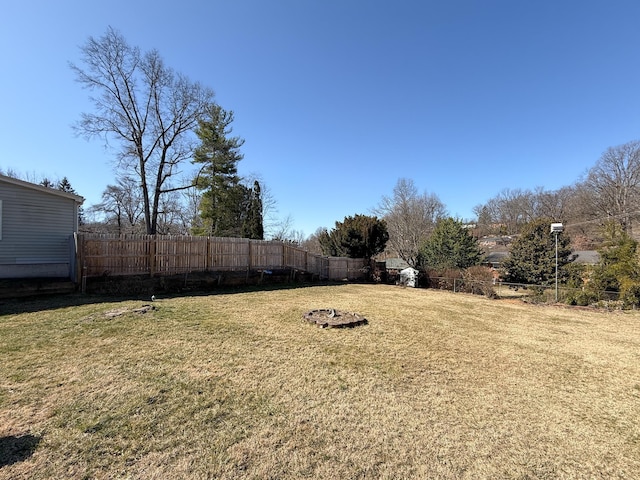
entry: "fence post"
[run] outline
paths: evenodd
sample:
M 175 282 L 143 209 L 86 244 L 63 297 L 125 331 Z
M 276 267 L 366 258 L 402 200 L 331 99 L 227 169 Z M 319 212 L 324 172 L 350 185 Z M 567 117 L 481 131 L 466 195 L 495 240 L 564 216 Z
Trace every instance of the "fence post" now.
M 286 269 L 289 265 L 289 258 L 287 248 L 283 242 L 281 246 L 281 267 L 282 269 Z
M 149 242 L 150 268 L 150 276 L 153 277 L 155 273 L 156 267 L 156 253 L 157 249 L 156 242 L 156 235 L 150 235 L 149 238 L 150 244 Z
M 205 254 L 206 255 L 205 262 L 205 271 L 210 271 L 211 267 L 210 256 L 211 258 L 211 237 L 207 235 L 206 239 Z
M 73 261 L 75 262 L 75 268 L 74 272 L 75 276 L 74 280 L 77 286 L 80 284 L 82 276 L 82 250 L 83 246 L 82 239 L 82 235 L 75 232 L 73 239 L 75 243 L 75 253 Z

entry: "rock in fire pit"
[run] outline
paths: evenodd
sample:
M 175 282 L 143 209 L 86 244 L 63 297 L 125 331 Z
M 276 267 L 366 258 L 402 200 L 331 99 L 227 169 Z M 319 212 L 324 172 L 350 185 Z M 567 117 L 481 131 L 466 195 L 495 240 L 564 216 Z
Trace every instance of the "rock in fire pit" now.
M 308 322 L 316 324 L 322 328 L 338 328 L 353 327 L 366 324 L 368 323 L 367 319 L 354 312 L 344 312 L 333 309 L 318 309 L 316 310 L 312 310 L 304 314 L 304 317 Z

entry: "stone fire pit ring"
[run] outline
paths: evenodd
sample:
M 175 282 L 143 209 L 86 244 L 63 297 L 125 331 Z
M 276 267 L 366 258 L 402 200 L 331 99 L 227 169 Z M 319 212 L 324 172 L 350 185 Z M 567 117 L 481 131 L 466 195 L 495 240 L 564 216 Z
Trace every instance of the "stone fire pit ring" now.
M 309 322 L 317 325 L 322 328 L 351 328 L 356 326 L 369 324 L 367 320 L 359 314 L 354 312 L 345 312 L 334 309 L 317 309 L 315 310 L 311 310 L 303 315 L 304 319 Z

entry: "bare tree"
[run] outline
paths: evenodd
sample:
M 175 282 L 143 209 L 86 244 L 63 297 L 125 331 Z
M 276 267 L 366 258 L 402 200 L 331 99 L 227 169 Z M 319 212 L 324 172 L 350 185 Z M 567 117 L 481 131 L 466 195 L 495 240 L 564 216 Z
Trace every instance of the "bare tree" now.
M 22 179 L 22 178 L 19 172 L 14 169 L 10 167 L 5 170 L 1 167 L 0 168 L 0 175 L 5 175 L 5 176 L 17 179 Z
M 559 221 L 567 221 L 571 213 L 572 198 L 575 196 L 575 187 L 567 186 L 554 191 L 550 191 L 539 188 L 535 189 L 536 203 L 536 217 L 550 218 Z
M 184 213 L 182 221 L 184 228 L 186 232 L 191 232 L 193 228 L 204 229 L 204 223 L 200 213 L 200 204 L 202 197 L 202 193 L 195 188 L 191 188 L 181 191 L 182 196 L 183 210 Z
M 326 228 L 319 227 L 315 232 L 301 242 L 300 245 L 305 248 L 310 252 L 315 254 L 322 255 L 322 247 L 319 239 L 323 232 L 326 232 Z
M 604 239 L 602 233 L 602 226 L 607 222 L 607 217 L 603 217 L 593 210 L 592 206 L 594 202 L 593 197 L 594 193 L 582 182 L 578 182 L 572 186 L 563 188 L 569 193 L 564 210 L 564 215 L 561 217 L 566 224 L 565 226 L 570 234 L 573 247 L 578 250 L 584 250 L 595 249 Z
M 497 215 L 498 222 L 504 226 L 507 234 L 515 234 L 519 232 L 520 228 L 526 224 L 533 218 L 535 218 L 535 207 L 531 197 L 531 193 L 520 189 L 504 189 L 497 195 L 493 201 L 493 208 Z
M 631 220 L 637 215 L 640 208 L 640 141 L 633 141 L 614 147 L 608 148 L 602 155 L 595 166 L 591 168 L 583 182 L 583 186 L 592 194 L 585 196 L 585 201 L 589 202 L 589 207 L 593 214 L 601 217 L 606 216 L 618 221 L 626 233 L 631 234 Z
M 383 196 L 380 204 L 373 212 L 378 216 L 385 220 L 389 234 L 389 240 L 388 244 L 398 255 L 410 265 L 415 267 L 418 262 L 418 255 L 421 244 L 426 240 L 433 229 L 437 220 L 446 216 L 446 208 L 437 196 L 426 192 L 419 194 L 417 188 L 411 179 L 402 178 L 397 181 L 391 197 Z
M 294 229 L 293 230 L 294 220 L 291 215 L 287 215 L 287 216 L 270 224 L 269 237 L 271 240 L 284 241 L 295 241 L 297 244 L 297 239 L 303 235 Z
M 195 128 L 206 107 L 213 103 L 214 94 L 212 90 L 190 80 L 166 66 L 155 49 L 143 54 L 137 47 L 130 46 L 119 32 L 109 28 L 104 36 L 97 38 L 90 37 L 81 49 L 83 68 L 70 64 L 80 85 L 96 94 L 90 97 L 95 109 L 95 113 L 83 113 L 75 131 L 87 138 L 102 137 L 108 145 L 111 138 L 119 144 L 117 163 L 122 175 L 136 176 L 141 193 L 146 231 L 150 234 L 156 234 L 163 194 L 189 187 L 189 185 L 172 186 L 170 179 L 180 173 L 180 165 L 191 157 L 193 146 L 189 133 Z
M 495 226 L 499 225 L 503 234 L 518 234 L 525 225 L 538 218 L 550 218 L 560 221 L 566 220 L 569 210 L 574 189 L 570 187 L 565 187 L 556 191 L 545 190 L 542 186 L 533 190 L 511 189 L 504 189 L 496 196 L 490 199 L 484 204 L 477 205 L 474 209 L 478 219 L 478 223 L 482 230 L 497 233 Z
M 183 198 L 178 191 L 172 191 L 163 196 L 160 203 L 158 218 L 157 233 L 164 235 L 172 234 L 173 235 L 181 235 L 188 234 L 190 230 L 190 226 L 187 219 L 188 215 L 187 211 L 187 207 L 183 201 Z
M 21 172 L 10 167 L 5 170 L 0 166 L 0 174 L 9 177 L 35 184 L 39 184 L 48 188 L 56 188 L 60 181 L 60 180 L 54 177 L 50 177 L 34 171 L 28 172 Z
M 473 211 L 476 216 L 476 230 L 475 234 L 479 237 L 497 233 L 496 230 L 496 222 L 490 209 L 488 205 L 479 204 L 473 207 Z
M 143 204 L 137 184 L 136 180 L 127 176 L 119 178 L 116 185 L 107 185 L 102 195 L 102 202 L 92 206 L 91 211 L 95 213 L 102 213 L 105 217 L 105 223 L 115 225 L 117 229 L 118 234 L 139 232 L 140 224 L 143 214 L 142 208 Z

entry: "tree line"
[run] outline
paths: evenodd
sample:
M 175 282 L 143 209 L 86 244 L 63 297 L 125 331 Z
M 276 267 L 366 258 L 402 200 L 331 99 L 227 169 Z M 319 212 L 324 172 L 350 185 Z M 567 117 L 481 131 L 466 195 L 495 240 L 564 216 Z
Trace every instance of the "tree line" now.
M 631 141 L 624 144 L 607 148 L 594 165 L 572 185 L 566 186 L 556 190 L 546 190 L 541 187 L 532 190 L 506 189 L 484 203 L 474 207 L 479 234 L 495 234 L 514 235 L 520 233 L 524 226 L 538 218 L 550 218 L 568 225 L 577 245 L 587 248 L 596 246 L 603 241 L 602 226 L 609 220 L 615 221 L 628 234 L 633 235 L 633 226 L 640 215 L 640 141 Z

